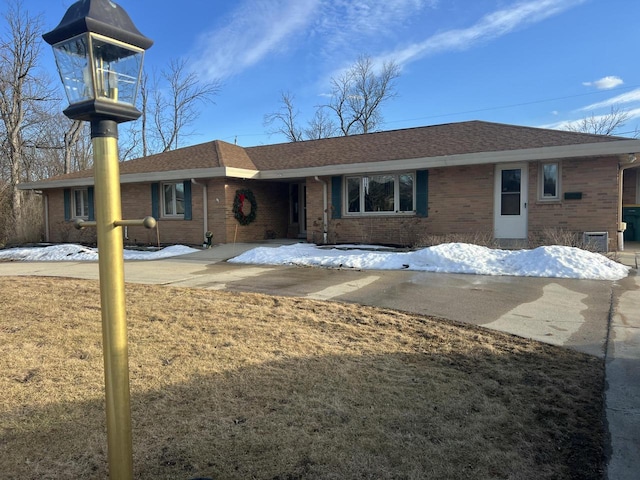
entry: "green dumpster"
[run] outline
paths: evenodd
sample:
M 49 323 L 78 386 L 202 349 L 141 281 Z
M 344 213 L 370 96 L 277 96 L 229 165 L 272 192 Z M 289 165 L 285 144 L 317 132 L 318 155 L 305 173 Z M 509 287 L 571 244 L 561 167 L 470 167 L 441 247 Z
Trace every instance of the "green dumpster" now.
M 626 229 L 624 232 L 624 237 L 623 237 L 625 241 L 640 241 L 640 205 L 633 205 L 629 206 L 623 207 L 623 212 L 622 221 L 627 223 Z

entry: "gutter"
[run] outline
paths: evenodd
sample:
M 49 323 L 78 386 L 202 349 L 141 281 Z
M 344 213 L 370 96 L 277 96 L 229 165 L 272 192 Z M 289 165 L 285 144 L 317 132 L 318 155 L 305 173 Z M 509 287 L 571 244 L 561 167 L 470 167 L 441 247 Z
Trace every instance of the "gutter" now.
M 317 176 L 315 176 L 314 179 L 322 184 L 323 188 L 323 244 L 327 244 L 328 230 L 328 216 L 327 212 L 328 208 L 328 186 L 327 182 L 321 179 Z
M 206 241 L 208 229 L 208 195 L 207 184 L 198 183 L 194 178 L 191 178 L 191 183 L 198 186 L 202 187 L 203 195 L 203 245 Z

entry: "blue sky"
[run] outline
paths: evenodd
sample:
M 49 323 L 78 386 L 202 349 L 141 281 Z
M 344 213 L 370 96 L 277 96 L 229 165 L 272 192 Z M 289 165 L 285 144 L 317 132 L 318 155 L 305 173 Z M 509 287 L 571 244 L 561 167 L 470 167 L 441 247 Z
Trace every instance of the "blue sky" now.
M 192 0 L 180 2 L 164 0 L 118 0 L 142 33 L 156 42 L 145 56 L 145 69 L 160 69 L 172 59 L 188 58 L 191 66 L 205 78 L 222 80 L 222 87 L 214 105 L 206 106 L 194 128 L 197 134 L 186 140 L 185 145 L 219 139 L 245 146 L 283 142 L 283 136 L 267 134 L 263 116 L 278 110 L 281 91 L 293 94 L 302 124 L 313 115 L 315 106 L 326 102 L 330 79 L 365 53 L 375 61 L 394 60 L 402 69 L 397 84 L 398 97 L 383 107 L 384 130 L 471 120 L 481 120 L 553 128 L 561 123 L 610 112 L 612 104 L 628 110 L 630 117 L 623 131 L 632 135 L 640 120 L 640 33 L 636 23 L 640 15 L 639 0 Z M 73 0 L 23 0 L 31 14 L 42 13 L 45 30 L 53 30 Z M 46 68 L 54 71 L 52 54 L 46 44 L 43 53 Z

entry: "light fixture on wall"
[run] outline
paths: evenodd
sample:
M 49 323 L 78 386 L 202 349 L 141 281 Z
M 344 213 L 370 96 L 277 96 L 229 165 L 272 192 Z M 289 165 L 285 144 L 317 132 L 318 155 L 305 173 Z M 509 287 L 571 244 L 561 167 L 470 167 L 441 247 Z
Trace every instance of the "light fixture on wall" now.
M 631 153 L 628 156 L 628 161 L 629 163 L 633 163 L 635 162 L 637 158 L 635 154 Z

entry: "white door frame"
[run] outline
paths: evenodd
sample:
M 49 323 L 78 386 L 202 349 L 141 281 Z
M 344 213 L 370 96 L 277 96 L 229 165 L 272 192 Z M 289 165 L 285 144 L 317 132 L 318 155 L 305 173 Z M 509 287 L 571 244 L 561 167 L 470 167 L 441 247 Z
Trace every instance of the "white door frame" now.
M 498 239 L 526 239 L 528 235 L 528 163 L 514 163 L 512 164 L 497 164 L 495 170 L 494 195 L 494 237 Z M 520 169 L 520 178 L 519 186 L 512 182 L 511 186 L 507 185 L 503 185 L 503 171 L 517 170 Z M 507 202 L 503 207 L 503 199 Z M 518 181 L 516 176 L 513 181 Z M 509 178 L 505 178 L 506 183 Z

